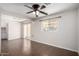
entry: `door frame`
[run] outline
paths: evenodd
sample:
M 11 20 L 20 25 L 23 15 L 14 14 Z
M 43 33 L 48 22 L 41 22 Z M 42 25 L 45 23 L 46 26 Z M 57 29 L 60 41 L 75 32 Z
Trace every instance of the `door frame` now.
M 27 23 L 22 23 L 21 26 L 21 38 L 23 39 L 27 39 L 25 38 L 24 37 L 24 25 L 26 24 L 30 24 L 31 25 L 33 23 L 29 22 Z M 31 29 L 30 31 L 32 32 L 32 27 L 30 25 Z M 31 39 L 31 35 L 33 34 L 29 33 L 31 34 L 30 37 L 30 41 Z

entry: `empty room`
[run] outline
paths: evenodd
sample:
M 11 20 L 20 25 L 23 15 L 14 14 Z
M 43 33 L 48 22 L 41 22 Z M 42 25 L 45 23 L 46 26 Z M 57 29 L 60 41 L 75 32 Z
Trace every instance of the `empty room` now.
M 79 54 L 79 25 L 78 27 L 79 23 L 79 4 L 77 3 L 0 3 L 0 56 L 78 56 Z

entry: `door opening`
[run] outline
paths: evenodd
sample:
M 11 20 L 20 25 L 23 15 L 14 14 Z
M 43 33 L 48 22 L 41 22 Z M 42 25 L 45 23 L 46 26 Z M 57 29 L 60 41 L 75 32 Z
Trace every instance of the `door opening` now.
M 1 40 L 8 40 L 8 36 L 7 29 L 6 27 L 1 27 Z
M 28 24 L 24 24 L 23 27 L 23 38 L 26 39 L 31 39 L 31 23 L 26 23 Z

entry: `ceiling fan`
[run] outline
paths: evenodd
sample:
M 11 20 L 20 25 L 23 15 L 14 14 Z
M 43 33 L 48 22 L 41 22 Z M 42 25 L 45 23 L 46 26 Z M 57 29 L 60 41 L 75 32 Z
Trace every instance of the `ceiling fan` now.
M 33 4 L 31 7 L 26 5 L 24 5 L 24 6 L 29 8 L 33 10 L 26 13 L 28 14 L 31 13 L 35 12 L 34 13 L 37 18 L 38 16 L 38 12 L 39 12 L 45 15 L 49 15 L 45 12 L 41 11 L 43 9 L 47 7 L 44 5 L 40 6 L 39 4 Z M 39 9 L 40 9 L 40 10 L 39 11 Z

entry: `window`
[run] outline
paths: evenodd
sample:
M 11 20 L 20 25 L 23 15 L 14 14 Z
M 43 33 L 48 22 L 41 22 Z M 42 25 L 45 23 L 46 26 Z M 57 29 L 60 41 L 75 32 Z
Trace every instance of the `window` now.
M 51 31 L 56 30 L 59 24 L 59 20 L 60 19 L 57 18 L 53 19 L 45 20 L 41 21 L 41 30 L 44 31 Z

